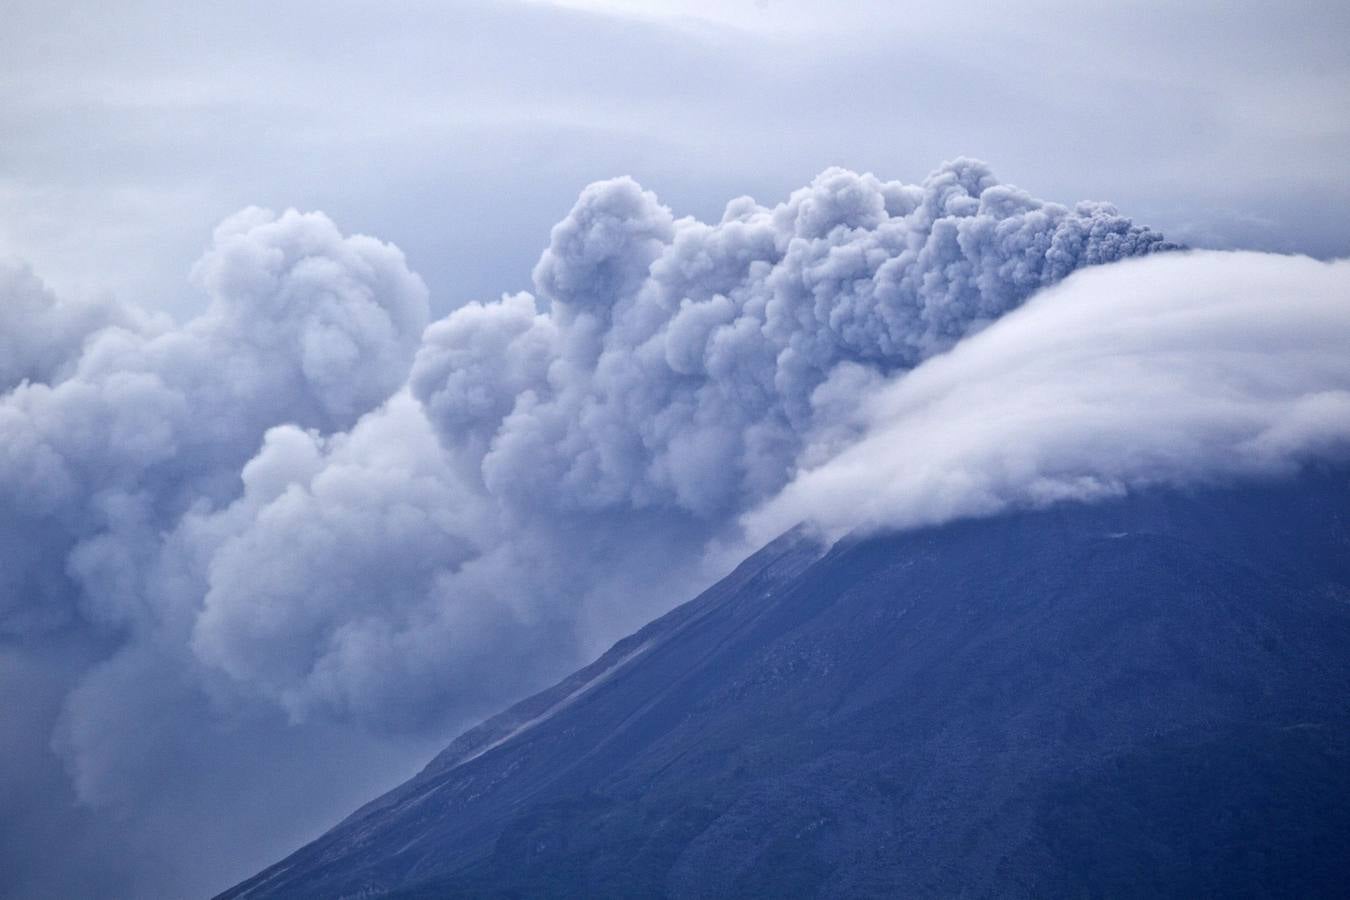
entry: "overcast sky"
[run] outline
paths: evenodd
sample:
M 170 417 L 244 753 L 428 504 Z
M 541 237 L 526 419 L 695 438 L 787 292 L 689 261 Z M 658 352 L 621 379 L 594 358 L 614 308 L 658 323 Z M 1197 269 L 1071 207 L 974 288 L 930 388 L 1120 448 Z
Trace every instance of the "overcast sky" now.
M 1181 254 L 1174 244 L 1335 257 L 1350 254 L 1350 9 L 1343 3 L 1010 3 L 979 5 L 758 0 L 217 4 L 8 0 L 0 41 L 0 896 L 178 896 L 216 892 L 278 858 L 413 771 L 462 727 L 560 676 L 723 571 L 748 544 L 803 517 L 836 534 L 860 523 L 904 527 L 1054 497 L 1091 497 L 1147 482 L 1273 471 L 1348 448 L 1347 267 L 1270 254 Z
M 914 182 L 945 159 L 964 154 L 987 160 L 1002 178 L 1050 200 L 1109 199 L 1132 217 L 1195 245 L 1297 250 L 1325 256 L 1350 250 L 1350 190 L 1343 172 L 1350 153 L 1350 9 L 1343 3 L 1190 2 L 943 4 L 728 0 L 578 0 L 564 4 L 505 2 L 179 4 L 10 0 L 0 44 L 0 255 L 27 260 L 58 290 L 113 291 L 121 298 L 180 311 L 195 307 L 184 277 L 219 218 L 247 204 L 323 209 L 346 230 L 377 234 L 401 246 L 432 289 L 433 313 L 523 286 L 548 226 L 566 211 L 581 184 L 630 173 L 680 213 L 715 218 L 728 198 L 746 193 L 773 203 L 830 164 Z

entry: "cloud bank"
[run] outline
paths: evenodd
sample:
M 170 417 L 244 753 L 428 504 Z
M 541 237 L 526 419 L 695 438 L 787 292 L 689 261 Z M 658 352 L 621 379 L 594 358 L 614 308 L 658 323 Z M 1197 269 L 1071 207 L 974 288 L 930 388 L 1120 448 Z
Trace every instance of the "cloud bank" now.
M 1285 475 L 1304 462 L 1350 454 L 1350 269 L 1350 261 L 1320 262 L 1304 257 L 1206 251 L 1128 262 L 1078 274 L 944 355 L 870 394 L 861 411 L 863 435 L 821 465 L 799 473 L 778 496 L 746 517 L 752 532 L 763 537 L 805 519 L 835 536 L 853 529 L 907 528 L 1022 506 L 1117 496 L 1131 489 L 1163 484 L 1182 486 L 1234 478 Z
M 7 358 L 0 366 L 0 655 L 21 684 L 45 685 L 25 757 L 37 761 L 51 741 L 91 822 L 90 853 L 125 863 L 124 882 L 135 895 L 202 893 L 258 868 L 408 768 L 455 729 L 557 676 L 717 575 L 726 550 L 806 518 L 827 531 L 912 524 L 1124 489 L 1138 483 L 1268 471 L 1343 447 L 1347 267 L 1257 254 L 1191 255 L 1101 203 L 1060 207 L 998 182 L 983 163 L 957 159 L 914 186 L 832 168 L 773 208 L 737 198 L 715 224 L 676 216 L 630 178 L 591 184 L 557 227 L 534 272 L 534 291 L 465 306 L 427 326 L 427 291 L 393 246 L 343 234 L 323 215 L 246 210 L 223 223 L 192 275 L 210 306 L 183 326 L 114 304 L 66 305 L 24 269 L 0 275 Z M 0 830 L 0 855 L 32 852 L 15 830 Z M 25 772 L 15 770 L 0 790 L 23 800 Z M 8 892 L 52 893 L 41 873 Z M 219 855 L 181 866 L 206 837 Z M 3 709 L 35 691 L 0 686 Z

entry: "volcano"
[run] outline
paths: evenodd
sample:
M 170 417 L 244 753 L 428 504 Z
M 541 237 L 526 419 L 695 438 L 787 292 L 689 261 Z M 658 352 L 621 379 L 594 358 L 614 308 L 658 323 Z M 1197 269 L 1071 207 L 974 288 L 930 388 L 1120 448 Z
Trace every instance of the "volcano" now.
M 590 666 L 462 735 L 413 779 L 360 809 L 325 835 L 220 897 L 1182 896 L 1341 895 L 1350 881 L 1350 471 L 1323 468 L 1271 483 L 1151 490 L 1096 504 L 1067 504 L 895 534 L 849 537 L 828 548 L 797 530 L 763 548 L 712 589 L 621 641 Z

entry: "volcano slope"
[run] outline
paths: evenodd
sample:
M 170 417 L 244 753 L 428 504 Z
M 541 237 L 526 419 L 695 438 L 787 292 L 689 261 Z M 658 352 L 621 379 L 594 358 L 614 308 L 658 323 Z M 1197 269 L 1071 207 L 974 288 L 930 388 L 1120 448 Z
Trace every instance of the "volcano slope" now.
M 798 533 L 780 537 L 707 592 L 619 643 L 596 663 L 462 736 L 409 782 L 362 808 L 327 834 L 221 897 L 831 896 L 1338 895 L 1350 881 L 1350 471 L 1314 470 L 1283 482 L 1189 491 L 1150 491 L 1095 505 L 1064 505 L 898 534 L 846 539 L 825 551 Z

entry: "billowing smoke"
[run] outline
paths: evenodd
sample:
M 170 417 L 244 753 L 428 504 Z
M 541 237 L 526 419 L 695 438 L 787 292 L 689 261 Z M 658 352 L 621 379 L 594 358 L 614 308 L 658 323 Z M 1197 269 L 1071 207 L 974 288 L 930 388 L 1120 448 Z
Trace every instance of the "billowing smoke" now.
M 629 178 L 591 185 L 557 227 L 533 275 L 538 292 L 465 307 L 428 328 L 410 377 L 410 393 L 368 416 L 353 432 L 328 439 L 293 428 L 275 430 L 243 473 L 244 495 L 231 507 L 191 523 L 211 537 L 193 556 L 211 560 L 191 645 L 199 658 L 302 718 L 315 714 L 354 717 L 372 727 L 417 727 L 447 711 L 499 701 L 556 664 L 578 659 L 598 633 L 610 639 L 697 583 L 704 546 L 750 504 L 773 494 L 792 473 L 807 439 L 836 431 L 861 389 L 950 346 L 1080 265 L 1172 247 L 1103 206 L 1057 207 L 997 184 L 982 164 L 960 160 L 916 188 L 833 169 L 774 209 L 736 200 L 718 225 L 678 219 Z M 624 573 L 649 557 L 660 575 L 645 573 L 636 591 Z M 477 677 L 505 658 L 516 681 Z
M 1040 202 L 995 180 L 984 164 L 962 159 L 937 171 L 918 187 L 835 169 L 770 210 L 744 198 L 731 202 L 719 224 L 673 219 L 670 212 L 628 178 L 591 185 L 559 226 L 534 273 L 540 300 L 523 295 L 460 311 L 429 329 L 411 383 L 451 452 L 465 456 L 495 495 L 578 508 L 665 506 L 712 518 L 771 494 L 791 472 L 805 436 L 828 426 L 863 385 L 941 352 L 1077 268 L 1173 247 L 1103 204 L 1081 204 L 1074 210 Z
M 247 210 L 221 224 L 193 276 L 210 301 L 204 313 L 182 327 L 111 303 L 81 305 L 60 302 L 25 270 L 8 270 L 1 279 L 5 391 L 0 397 L 0 651 L 6 676 L 0 683 L 1 730 L 14 729 L 0 792 L 7 815 L 22 815 L 0 827 L 0 853 L 13 883 L 0 883 L 6 896 L 198 894 L 224 873 L 182 842 L 193 829 L 200 844 L 245 847 L 251 828 L 230 805 L 254 790 L 230 774 L 217 749 L 258 729 L 245 716 L 248 706 L 212 684 L 187 639 L 201 607 L 208 559 L 194 557 L 193 522 L 240 494 L 240 474 L 269 428 L 285 423 L 330 434 L 345 429 L 403 385 L 427 318 L 426 290 L 397 249 L 368 238 L 342 236 L 325 216 Z M 66 809 L 67 799 L 52 789 L 49 743 L 59 749 L 77 798 L 100 809 L 100 820 Z M 306 777 L 293 769 L 265 794 L 278 799 Z M 66 863 L 78 836 L 87 842 L 89 861 Z M 236 740 L 240 754 L 259 753 L 263 742 Z
M 365 237 L 343 238 L 325 216 L 289 213 L 279 218 L 254 208 L 226 220 L 216 231 L 213 248 L 198 262 L 193 275 L 211 300 L 205 314 L 179 329 L 130 311 L 63 305 L 25 272 L 12 273 L 3 283 L 15 293 L 5 297 L 6 340 L 21 349 L 6 366 L 11 386 L 0 400 L 0 518 L 7 536 L 0 559 L 0 633 L 20 633 L 75 617 L 103 627 L 133 626 L 149 611 L 144 579 L 162 533 L 188 511 L 218 504 L 236 494 L 240 471 L 269 427 L 284 423 L 331 432 L 349 427 L 403 384 L 428 315 L 425 289 L 396 249 Z
M 114 304 L 64 305 L 23 269 L 5 272 L 0 405 L 0 655 L 29 681 L 48 679 L 46 729 L 80 800 L 139 848 L 128 888 L 139 895 L 202 892 L 259 867 L 405 769 L 456 728 L 558 675 L 718 574 L 722 549 L 807 518 L 827 529 L 905 524 L 1214 473 L 1264 470 L 1333 445 L 1343 371 L 1324 349 L 1345 338 L 1345 268 L 1273 257 L 1171 253 L 1068 277 L 1078 269 L 1178 248 L 1099 203 L 1062 208 L 998 183 L 983 164 L 961 159 L 915 187 L 832 169 L 772 209 L 738 198 L 715 225 L 676 217 L 629 178 L 591 185 L 559 225 L 534 272 L 535 291 L 466 306 L 426 328 L 426 291 L 392 246 L 340 234 L 324 216 L 248 210 L 224 222 L 192 276 L 211 300 L 205 313 L 182 327 Z M 163 857 L 190 858 L 203 839 L 228 853 L 172 873 Z M 43 676 L 44 648 L 60 648 L 64 662 Z M 1227 415 L 1181 396 L 1230 399 Z M 13 855 L 16 838 L 0 828 L 0 854 Z M 1150 417 L 1107 413 L 1144 406 Z M 1251 465 L 1215 461 L 1242 452 Z

